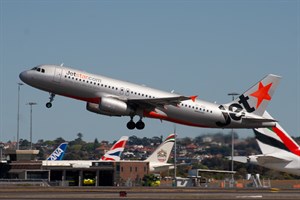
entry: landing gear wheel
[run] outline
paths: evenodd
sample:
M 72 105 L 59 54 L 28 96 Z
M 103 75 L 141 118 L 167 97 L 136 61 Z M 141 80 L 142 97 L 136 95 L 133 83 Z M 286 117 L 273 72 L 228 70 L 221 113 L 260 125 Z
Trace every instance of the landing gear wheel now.
M 142 121 L 140 120 L 136 123 L 136 127 L 139 131 L 140 130 L 144 129 L 145 125 L 146 124 Z
M 50 93 L 49 101 L 50 100 L 47 104 L 46 102 L 46 107 L 49 108 L 53 107 L 52 106 L 52 103 L 54 99 L 55 95 L 54 93 Z
M 131 130 L 133 130 L 136 126 L 136 125 L 132 120 L 127 123 L 127 128 Z
M 48 102 L 47 104 L 46 102 L 46 107 L 49 108 L 53 107 L 52 106 L 52 103 Z

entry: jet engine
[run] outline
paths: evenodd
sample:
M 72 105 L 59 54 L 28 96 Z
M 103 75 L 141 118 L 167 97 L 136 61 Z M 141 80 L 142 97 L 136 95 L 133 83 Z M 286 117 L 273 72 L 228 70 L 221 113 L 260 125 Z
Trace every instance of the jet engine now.
M 89 111 L 100 114 L 111 116 L 120 116 L 129 115 L 135 112 L 124 102 L 117 99 L 106 97 L 101 98 L 101 99 L 99 104 L 91 103 L 87 103 L 86 108 Z

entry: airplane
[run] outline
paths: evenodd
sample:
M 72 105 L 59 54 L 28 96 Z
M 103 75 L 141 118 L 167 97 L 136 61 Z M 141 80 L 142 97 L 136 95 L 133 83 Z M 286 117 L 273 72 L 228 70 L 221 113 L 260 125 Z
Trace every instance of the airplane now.
M 262 128 L 254 129 L 255 136 L 262 153 L 258 155 L 252 155 L 247 157 L 239 156 L 235 156 L 232 160 L 243 163 L 249 163 L 259 165 L 268 168 L 300 176 L 300 147 L 278 123 L 276 123 L 276 126 L 271 128 Z M 266 111 L 263 115 L 268 118 L 272 118 L 270 114 Z
M 128 140 L 128 136 L 122 136 L 111 148 L 111 149 L 107 152 L 101 157 L 100 161 L 120 161 L 120 157 L 122 153 L 124 150 L 126 144 Z
M 170 154 L 172 150 L 175 143 L 175 134 L 170 134 L 165 140 L 145 161 L 148 162 L 149 162 L 149 171 L 153 173 L 157 172 L 155 173 L 166 171 L 174 168 L 174 164 L 168 163 L 167 162 L 170 156 Z
M 276 120 L 263 117 L 262 116 L 274 92 L 277 87 L 281 77 L 271 74 L 268 75 L 252 87 L 230 103 L 220 105 L 215 103 L 211 103 L 203 100 L 197 99 L 197 96 L 185 96 L 177 94 L 173 92 L 166 92 L 148 87 L 89 73 L 61 65 L 39 65 L 31 69 L 21 72 L 19 76 L 22 81 L 31 86 L 50 93 L 49 101 L 46 105 L 47 108 L 52 107 L 52 103 L 56 94 L 86 102 L 86 109 L 91 112 L 103 115 L 112 116 L 129 116 L 130 120 L 127 124 L 127 128 L 131 130 L 135 128 L 139 130 L 144 129 L 145 123 L 141 120 L 145 117 L 159 119 L 189 126 L 211 128 L 251 128 L 274 127 Z M 139 116 L 139 120 L 135 123 L 133 120 L 135 116 Z
M 45 160 L 50 160 L 54 161 L 58 160 L 62 160 L 63 158 L 68 145 L 68 143 L 66 142 L 62 143 L 52 152 L 52 154 Z

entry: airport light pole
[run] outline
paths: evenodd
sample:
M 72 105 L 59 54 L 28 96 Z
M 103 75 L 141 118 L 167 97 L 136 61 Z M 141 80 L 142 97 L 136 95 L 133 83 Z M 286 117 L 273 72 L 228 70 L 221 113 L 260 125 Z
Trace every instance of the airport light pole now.
M 34 102 L 30 102 L 26 104 L 30 106 L 30 150 L 32 150 L 32 107 L 33 105 L 37 105 L 38 104 Z
M 176 124 L 174 124 L 174 187 L 177 187 L 177 182 L 176 178 L 177 168 L 176 170 L 177 166 L 176 163 L 177 162 L 176 158 L 177 154 L 177 143 L 176 145 L 177 141 L 176 126 Z
M 17 138 L 16 149 L 19 150 L 19 129 L 20 113 L 20 87 L 25 84 L 21 83 L 17 83 L 18 85 L 18 100 L 17 115 Z
M 234 131 L 232 127 L 231 134 L 231 138 L 232 136 L 231 140 L 232 138 L 231 144 L 232 142 L 231 147 L 231 169 L 232 173 L 234 170 L 234 163 L 233 159 L 234 155 Z M 232 93 L 228 93 L 229 96 L 232 96 L 232 101 L 234 101 L 235 97 L 236 96 L 240 94 L 233 92 Z M 234 173 L 233 173 L 232 174 L 232 184 L 234 180 Z
M 4 144 L 0 144 L 0 155 L 1 157 L 0 158 L 2 164 L 2 153 L 3 155 L 2 151 L 4 147 Z

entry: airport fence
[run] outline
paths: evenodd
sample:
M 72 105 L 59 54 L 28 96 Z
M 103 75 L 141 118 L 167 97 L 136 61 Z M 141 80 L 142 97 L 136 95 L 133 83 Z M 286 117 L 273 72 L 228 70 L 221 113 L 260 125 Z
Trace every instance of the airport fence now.
M 0 179 L 0 185 L 12 185 L 17 186 L 15 185 L 20 186 L 36 186 L 49 187 L 50 185 L 47 179 L 32 179 L 28 180 L 20 179 Z

